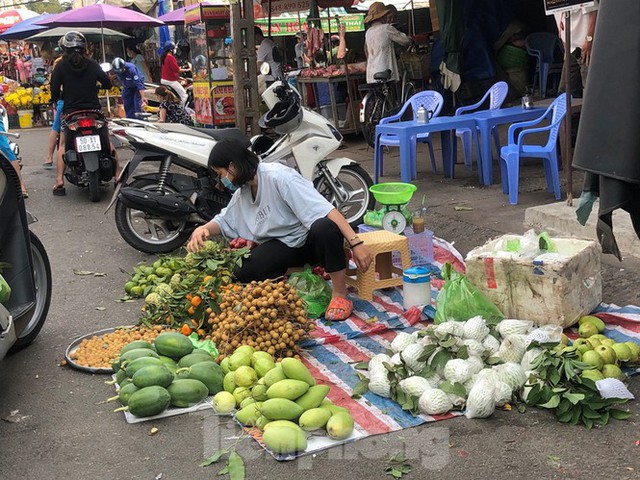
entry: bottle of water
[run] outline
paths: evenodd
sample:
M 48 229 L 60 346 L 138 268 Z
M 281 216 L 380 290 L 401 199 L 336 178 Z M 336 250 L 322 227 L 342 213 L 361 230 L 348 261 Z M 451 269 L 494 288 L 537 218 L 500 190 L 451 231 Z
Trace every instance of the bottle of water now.
M 417 110 L 416 115 L 416 120 L 418 124 L 426 124 L 428 120 L 427 112 L 426 107 L 422 106 Z

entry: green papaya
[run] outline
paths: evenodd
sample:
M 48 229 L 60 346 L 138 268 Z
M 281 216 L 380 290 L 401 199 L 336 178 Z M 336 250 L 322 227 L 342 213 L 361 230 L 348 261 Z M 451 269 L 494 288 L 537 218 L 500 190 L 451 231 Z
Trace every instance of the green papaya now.
M 166 332 L 159 334 L 154 341 L 154 346 L 157 352 L 161 355 L 167 356 L 176 359 L 192 353 L 194 348 L 190 339 L 181 333 L 175 332 Z
M 141 357 L 130 362 L 125 365 L 123 369 L 128 377 L 132 378 L 135 373 L 142 368 L 148 366 L 153 365 L 166 366 L 159 358 L 149 357 Z
M 149 386 L 140 389 L 135 392 L 129 397 L 127 406 L 114 410 L 117 411 L 128 411 L 133 415 L 137 417 L 146 417 L 156 415 L 165 410 L 170 403 L 171 397 L 169 393 L 165 388 L 158 386 Z
M 215 361 L 206 351 L 196 349 L 191 353 L 183 357 L 179 360 L 178 365 L 180 368 L 189 367 L 197 363 L 205 362 L 206 361 L 215 363 Z
M 196 364 L 184 369 L 179 369 L 176 373 L 181 378 L 186 378 L 198 380 L 205 384 L 207 387 L 210 395 L 214 395 L 223 390 L 223 385 L 224 375 L 221 368 L 217 363 L 208 361 L 194 363 Z
M 171 398 L 170 404 L 177 407 L 189 407 L 199 403 L 207 397 L 209 392 L 207 386 L 198 380 L 192 379 L 176 379 L 166 388 L 169 393 Z
M 136 340 L 122 347 L 120 351 L 120 355 L 122 355 L 131 350 L 137 349 L 140 348 L 145 348 L 153 350 L 153 346 L 149 343 L 143 340 Z
M 174 375 L 170 372 L 168 368 L 163 365 L 149 365 L 151 366 L 146 366 L 137 371 L 132 377 L 132 381 L 137 387 L 142 388 L 150 386 L 156 386 L 167 387 L 174 381 Z

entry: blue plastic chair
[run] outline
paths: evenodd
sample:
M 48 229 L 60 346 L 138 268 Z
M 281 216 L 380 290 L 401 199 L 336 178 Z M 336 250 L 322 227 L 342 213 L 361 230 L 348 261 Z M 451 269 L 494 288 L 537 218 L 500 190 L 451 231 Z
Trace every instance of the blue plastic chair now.
M 560 94 L 553 102 L 540 118 L 534 120 L 515 123 L 510 126 L 508 132 L 509 144 L 501 149 L 501 172 L 503 193 L 508 193 L 510 203 L 515 206 L 518 202 L 519 164 L 522 157 L 543 158 L 548 191 L 554 193 L 557 200 L 561 198 L 560 190 L 557 151 L 557 140 L 559 129 L 566 112 L 566 94 Z M 523 140 L 528 134 L 549 132 L 548 142 L 543 146 L 523 144 Z M 544 127 L 524 129 L 515 137 L 516 130 L 526 127 L 530 127 L 538 124 L 549 117 L 551 116 L 550 125 Z
M 485 94 L 480 101 L 475 104 L 458 108 L 455 113 L 456 116 L 461 115 L 465 112 L 469 112 L 477 109 L 484 104 L 489 97 L 489 110 L 500 109 L 507 95 L 509 88 L 506 82 L 501 81 L 494 84 Z M 473 155 L 472 150 L 473 138 L 475 138 L 477 145 L 477 132 L 473 132 L 468 128 L 456 129 L 456 137 L 461 138 L 463 146 L 464 158 L 466 167 L 471 167 L 473 162 Z M 495 126 L 491 132 L 494 139 L 498 155 L 500 154 L 500 141 L 499 134 Z
M 536 58 L 536 66 L 533 84 L 534 90 L 536 83 L 539 83 L 540 93 L 543 98 L 546 97 L 546 90 L 549 73 L 552 66 L 559 63 L 555 61 L 557 50 L 563 57 L 564 51 L 562 43 L 557 35 L 547 32 L 536 32 L 527 36 L 525 43 L 526 49 L 529 55 Z M 561 73 L 561 68 L 555 69 L 553 73 Z
M 431 119 L 437 117 L 441 111 L 444 103 L 444 100 L 441 94 L 433 90 L 426 90 L 415 94 L 404 104 L 402 108 L 397 114 L 381 119 L 379 124 L 386 124 L 401 120 L 407 109 L 411 107 L 414 121 L 416 118 L 416 113 L 420 107 L 424 106 L 427 111 L 433 111 Z M 392 134 L 385 134 L 380 136 L 379 142 L 380 148 L 377 149 L 378 154 L 374 159 L 374 171 L 375 183 L 378 183 L 379 176 L 383 176 L 383 146 L 390 146 L 399 147 L 400 143 L 398 137 Z M 429 133 L 417 135 L 416 142 L 427 143 L 429 150 L 433 172 L 437 174 L 437 170 L 431 138 Z M 412 170 L 412 178 L 417 178 L 416 145 L 414 144 L 412 148 L 410 163 Z

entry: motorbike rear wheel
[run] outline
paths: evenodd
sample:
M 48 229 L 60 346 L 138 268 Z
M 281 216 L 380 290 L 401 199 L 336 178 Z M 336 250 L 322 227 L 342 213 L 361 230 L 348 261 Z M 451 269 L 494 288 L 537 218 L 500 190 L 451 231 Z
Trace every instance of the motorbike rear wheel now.
M 100 173 L 98 170 L 93 172 L 88 172 L 88 183 L 89 195 L 90 201 L 94 202 L 98 202 L 100 200 L 101 194 L 100 188 L 101 184 Z
M 16 342 L 12 347 L 10 351 L 16 351 L 25 347 L 33 342 L 42 328 L 47 316 L 50 305 L 52 293 L 52 278 L 51 269 L 47 253 L 43 245 L 37 236 L 32 232 L 30 232 L 31 251 L 32 255 L 35 284 L 35 305 L 33 309 L 29 311 L 30 318 L 28 320 L 24 317 L 16 318 L 16 323 L 26 324 L 19 334 Z
M 375 205 L 375 200 L 372 193 L 369 191 L 369 187 L 373 185 L 373 181 L 367 172 L 360 166 L 356 164 L 353 164 L 342 167 L 338 175 L 334 180 L 340 191 L 336 192 L 330 182 L 323 176 L 317 177 L 314 181 L 314 185 L 317 190 L 344 215 L 353 228 L 357 228 L 358 225 L 362 223 L 367 210 L 372 210 Z
M 129 245 L 138 250 L 149 254 L 169 253 L 181 247 L 188 239 L 192 231 L 187 222 L 171 220 L 152 216 L 142 211 L 125 207 L 122 202 L 117 201 L 115 207 L 115 220 L 117 228 L 122 237 Z M 157 182 L 145 179 L 140 179 L 132 181 L 128 186 L 145 190 L 157 190 Z M 165 186 L 165 190 L 168 194 L 176 192 L 169 187 Z

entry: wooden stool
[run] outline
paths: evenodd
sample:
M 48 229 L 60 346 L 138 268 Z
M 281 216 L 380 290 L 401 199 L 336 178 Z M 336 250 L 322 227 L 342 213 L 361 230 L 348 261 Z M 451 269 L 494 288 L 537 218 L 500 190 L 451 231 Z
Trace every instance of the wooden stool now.
M 403 285 L 402 271 L 412 266 L 408 240 L 406 237 L 383 230 L 376 231 L 359 234 L 360 239 L 366 244 L 373 256 L 373 261 L 367 272 L 362 272 L 347 266 L 347 273 L 346 284 L 357 288 L 359 297 L 369 301 L 373 300 L 373 290 Z M 402 269 L 393 265 L 392 252 L 400 252 Z M 348 250 L 346 258 L 350 258 Z

